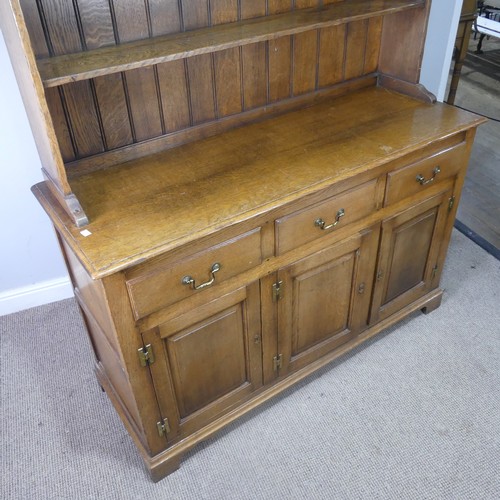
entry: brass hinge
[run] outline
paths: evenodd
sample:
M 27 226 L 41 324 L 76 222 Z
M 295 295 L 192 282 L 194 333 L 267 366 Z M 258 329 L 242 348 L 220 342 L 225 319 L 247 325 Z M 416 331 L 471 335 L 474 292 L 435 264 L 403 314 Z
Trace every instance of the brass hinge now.
M 159 436 L 161 437 L 167 434 L 171 431 L 169 423 L 168 418 L 165 418 L 161 421 L 157 422 L 157 428 Z
M 281 353 L 273 358 L 273 365 L 274 371 L 277 371 L 282 368 L 282 362 L 283 356 Z
M 449 200 L 448 210 L 451 211 L 453 208 L 455 201 L 455 196 L 452 196 Z
M 278 282 L 273 284 L 272 286 L 273 290 L 273 301 L 276 302 L 282 298 L 282 289 L 283 283 L 282 281 L 278 281 Z
M 141 366 L 145 367 L 153 364 L 155 360 L 153 349 L 151 344 L 149 344 L 144 347 L 138 349 L 138 355 L 140 362 Z

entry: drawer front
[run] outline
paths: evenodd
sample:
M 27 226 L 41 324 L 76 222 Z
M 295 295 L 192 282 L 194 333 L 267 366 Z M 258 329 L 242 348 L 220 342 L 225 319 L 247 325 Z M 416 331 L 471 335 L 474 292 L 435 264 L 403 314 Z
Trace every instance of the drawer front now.
M 180 258 L 167 264 L 151 266 L 149 270 L 147 265 L 142 269 L 140 274 L 126 281 L 132 307 L 136 320 L 153 312 L 208 289 L 212 288 L 219 283 L 256 266 L 262 262 L 261 241 L 261 232 L 258 228 L 254 230 L 190 256 L 184 259 Z
M 447 150 L 439 152 L 431 156 L 389 173 L 387 179 L 387 183 L 386 194 L 384 204 L 386 206 L 418 193 L 423 192 L 430 186 L 444 180 L 456 175 L 464 165 L 466 157 L 465 152 L 465 144 L 462 143 Z
M 377 210 L 380 204 L 379 200 L 380 184 L 378 180 L 374 179 L 355 188 L 330 198 L 324 201 L 276 220 L 276 240 L 277 254 L 279 255 L 307 243 L 317 239 L 366 216 Z

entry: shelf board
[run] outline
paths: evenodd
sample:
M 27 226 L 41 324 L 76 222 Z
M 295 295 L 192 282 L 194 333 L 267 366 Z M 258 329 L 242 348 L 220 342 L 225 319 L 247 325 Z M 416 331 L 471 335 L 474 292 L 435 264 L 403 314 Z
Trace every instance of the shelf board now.
M 332 4 L 321 9 L 307 9 L 216 26 L 117 45 L 105 47 L 94 50 L 42 59 L 38 60 L 38 68 L 45 87 L 53 87 L 69 83 L 166 62 L 264 41 L 308 31 L 415 8 L 424 4 L 424 0 L 350 0 Z

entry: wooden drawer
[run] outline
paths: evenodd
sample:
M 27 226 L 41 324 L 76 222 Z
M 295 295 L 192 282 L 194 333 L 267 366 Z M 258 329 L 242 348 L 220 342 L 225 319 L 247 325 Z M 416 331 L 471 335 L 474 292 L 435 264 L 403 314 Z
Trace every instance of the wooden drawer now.
M 389 173 L 387 179 L 387 184 L 384 205 L 386 206 L 423 191 L 430 186 L 455 175 L 460 171 L 466 158 L 465 143 L 461 143 L 450 148 L 436 153 L 430 156 L 399 169 Z
M 184 258 L 180 257 L 171 261 L 153 264 L 150 266 L 142 264 L 139 271 L 133 269 L 127 273 L 126 282 L 135 318 L 138 319 L 195 294 L 214 287 L 219 283 L 256 266 L 262 262 L 261 241 L 261 230 L 258 228 Z
M 338 228 L 344 227 L 350 223 L 365 217 L 379 208 L 381 196 L 379 179 L 375 179 L 314 205 L 295 212 L 275 221 L 277 254 L 279 255 L 328 234 Z

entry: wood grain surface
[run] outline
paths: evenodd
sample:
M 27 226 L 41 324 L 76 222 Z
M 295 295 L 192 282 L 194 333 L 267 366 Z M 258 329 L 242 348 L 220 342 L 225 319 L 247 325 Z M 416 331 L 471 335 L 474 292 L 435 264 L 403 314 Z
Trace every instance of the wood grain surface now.
M 389 13 L 394 13 L 421 6 L 422 0 L 407 1 L 401 0 L 353 0 L 349 2 L 341 2 L 323 9 L 297 10 L 279 15 L 223 24 L 207 29 L 202 28 L 209 25 L 209 13 L 197 3 L 186 2 L 183 11 L 185 29 L 190 31 L 143 40 L 147 36 L 144 30 L 126 39 L 119 37 L 121 42 L 125 42 L 130 38 L 138 41 L 81 53 L 77 37 L 70 43 L 62 38 L 66 31 L 54 34 L 55 54 L 63 52 L 76 52 L 56 57 L 39 59 L 39 69 L 45 86 L 59 85 L 73 81 L 87 79 L 106 74 L 134 69 L 172 60 L 199 55 L 278 38 L 285 36 Z M 79 33 L 73 27 L 67 29 L 69 34 Z M 117 11 L 118 32 L 122 28 Z M 139 27 L 143 23 L 140 16 L 136 21 Z
M 42 188 L 37 193 L 57 227 L 61 230 L 92 275 L 102 276 L 202 237 L 240 221 L 249 219 L 326 187 L 335 179 L 339 182 L 427 145 L 442 134 L 452 134 L 483 122 L 478 116 L 440 104 L 428 105 L 382 89 L 371 88 L 305 109 L 141 159 L 117 167 L 83 176 L 73 181 L 73 188 L 89 215 L 91 236 L 83 237 L 78 229 L 47 205 Z
M 94 351 L 98 377 L 139 449 L 154 481 L 177 469 L 182 454 L 231 421 L 418 308 L 435 309 L 441 301 L 439 281 L 452 228 L 476 128 L 484 119 L 438 102 L 418 82 L 430 0 L 12 0 L 0 2 L 0 23 L 16 64 L 16 71 L 42 156 L 46 180 L 32 189 L 55 226 Z
M 123 2 L 103 0 L 76 0 L 70 3 L 59 0 L 41 0 L 40 4 L 22 3 L 41 74 L 60 63 L 67 77 L 47 85 L 46 98 L 61 153 L 70 178 L 81 172 L 102 168 L 206 136 L 251 120 L 249 112 L 255 111 L 255 117 L 275 114 L 288 99 L 299 96 L 314 98 L 316 92 L 377 72 L 382 38 L 382 16 L 420 7 L 423 1 L 356 0 L 352 2 L 286 1 L 199 0 L 194 2 L 170 0 L 166 2 L 133 0 L 125 6 Z M 106 68 L 103 74 L 85 66 L 102 63 Z M 73 62 L 79 76 L 71 72 Z M 123 57 L 129 61 L 123 64 L 118 61 Z

